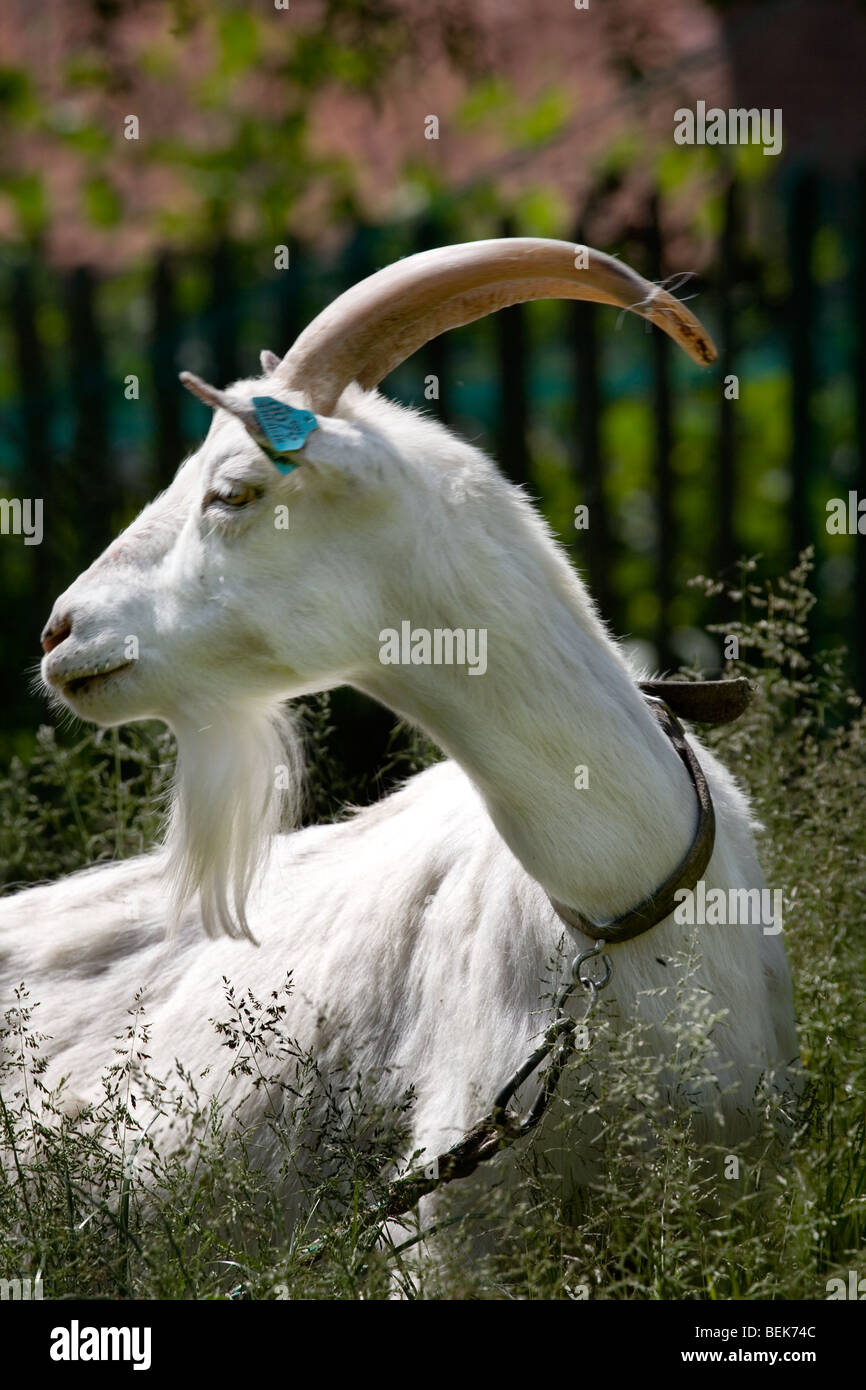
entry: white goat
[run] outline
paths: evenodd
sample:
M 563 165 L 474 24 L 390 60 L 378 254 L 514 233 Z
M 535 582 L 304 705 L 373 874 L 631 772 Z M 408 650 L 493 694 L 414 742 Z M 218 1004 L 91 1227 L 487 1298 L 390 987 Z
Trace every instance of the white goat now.
M 216 411 L 207 438 L 170 485 L 58 600 L 44 634 L 43 681 L 66 708 L 100 725 L 157 717 L 172 727 L 180 750 L 176 795 L 165 849 L 7 898 L 0 914 L 0 980 L 26 980 L 53 1041 L 50 1079 L 67 1075 L 76 1094 L 91 1096 L 138 986 L 147 990 L 154 1070 L 168 1074 L 176 1056 L 216 1088 L 220 1046 L 207 1019 L 219 1013 L 223 975 L 265 997 L 291 967 L 296 982 L 287 1025 L 326 1071 L 348 1057 L 355 1072 L 379 1071 L 379 1098 L 391 1103 L 415 1083 L 412 1147 L 432 1155 L 450 1146 L 482 1115 L 550 1018 L 548 964 L 565 932 L 569 956 L 592 943 L 579 924 L 610 922 L 665 884 L 694 841 L 699 810 L 693 783 L 574 571 L 529 503 L 479 452 L 433 421 L 382 399 L 376 383 L 434 334 L 520 301 L 558 295 L 634 308 L 705 363 L 715 354 L 700 325 L 680 303 L 607 256 L 559 242 L 506 238 L 426 252 L 386 268 L 343 295 L 309 326 L 282 361 L 263 353 L 265 376 L 218 391 L 187 375 L 186 383 Z M 797 1054 L 787 961 L 779 938 L 749 924 L 690 928 L 668 916 L 651 930 L 615 948 L 611 994 L 621 1015 L 653 1025 L 659 1054 L 675 1047 L 664 1026 L 677 986 L 663 959 L 697 949 L 700 982 L 727 1020 L 712 1033 L 715 1072 L 724 1087 L 725 1138 L 737 1139 L 759 1075 L 783 1069 Z M 277 835 L 279 766 L 301 775 L 280 702 L 347 682 L 419 725 L 450 757 L 383 801 L 338 824 Z M 762 888 L 746 800 L 717 761 L 692 739 L 711 791 L 717 824 L 707 889 Z M 460 664 L 383 663 L 383 633 L 413 628 L 486 631 L 486 672 L 474 678 Z M 265 394 L 296 431 L 288 454 L 259 399 Z M 221 1091 L 232 1104 L 247 1083 L 239 1076 Z M 575 790 L 575 764 L 589 768 L 588 787 Z

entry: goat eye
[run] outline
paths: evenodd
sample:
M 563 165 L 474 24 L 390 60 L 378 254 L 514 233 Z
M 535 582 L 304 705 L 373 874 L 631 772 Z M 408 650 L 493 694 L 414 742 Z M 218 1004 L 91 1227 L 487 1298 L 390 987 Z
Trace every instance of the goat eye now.
M 203 505 L 203 511 L 215 504 L 221 506 L 233 509 L 241 509 L 256 500 L 261 494 L 261 489 L 252 485 L 240 484 L 228 485 L 224 490 L 211 492 L 206 495 Z

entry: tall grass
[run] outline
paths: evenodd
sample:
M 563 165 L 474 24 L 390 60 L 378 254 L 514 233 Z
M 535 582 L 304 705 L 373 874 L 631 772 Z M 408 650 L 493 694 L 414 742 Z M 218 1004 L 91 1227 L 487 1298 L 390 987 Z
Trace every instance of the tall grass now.
M 763 1133 L 735 1167 L 723 1152 L 715 1163 L 696 1141 L 688 1104 L 670 1106 L 671 1079 L 641 1045 L 641 1027 L 617 1030 L 601 1009 L 592 1047 L 604 1048 L 604 1067 L 577 1053 L 555 1123 L 503 1160 L 517 1167 L 517 1190 L 496 1167 L 471 1195 L 456 1191 L 437 1212 L 436 1258 L 427 1257 L 417 1216 L 407 1217 L 404 1232 L 371 1241 L 366 1217 L 382 1200 L 405 1143 L 413 1100 L 411 1089 L 390 1113 L 370 1104 L 371 1077 L 321 1074 L 284 1026 L 290 978 L 265 1001 L 238 994 L 228 981 L 213 1014 L 229 1067 L 267 1095 L 266 1120 L 257 1132 L 200 1095 L 190 1073 L 153 1077 L 148 1065 L 150 1027 L 140 1000 L 130 1000 L 130 1020 L 97 1102 L 76 1114 L 43 1081 L 50 1018 L 41 1019 L 24 985 L 6 1002 L 0 1034 L 0 1277 L 43 1277 L 47 1296 L 170 1298 L 383 1298 L 399 1288 L 410 1296 L 457 1298 L 823 1299 L 830 1277 L 863 1267 L 866 1197 L 864 1020 L 866 857 L 864 722 L 859 702 L 844 686 L 840 653 L 809 654 L 810 558 L 805 555 L 792 573 L 773 584 L 760 581 L 755 563 L 744 563 L 734 585 L 695 581 L 738 619 L 715 629 L 740 642 L 728 674 L 750 675 L 759 693 L 742 720 L 707 737 L 749 791 L 763 824 L 762 857 L 770 884 L 783 890 L 785 936 L 795 980 L 806 1093 L 795 1108 L 787 1097 L 765 1096 Z M 0 849 L 6 882 L 36 881 L 95 860 L 136 852 L 157 835 L 172 759 L 170 740 L 156 730 L 136 728 L 62 744 L 46 729 L 29 768 L 16 763 L 0 785 Z M 323 699 L 309 706 L 313 815 L 333 816 L 337 799 L 356 799 L 329 751 L 329 705 Z M 590 1181 L 574 1190 L 563 1189 L 549 1150 L 573 1139 L 575 1128 L 591 1133 L 597 1160 Z M 678 1055 L 682 1096 L 703 1072 L 714 1016 L 681 1029 Z M 404 732 L 395 739 L 392 774 L 416 770 L 431 753 Z M 171 1113 L 179 1140 L 170 1156 L 155 1150 L 147 1128 L 158 1113 Z M 280 1155 L 280 1177 L 268 1179 L 256 1159 L 263 1143 Z M 287 1186 L 300 1192 L 290 1209 Z

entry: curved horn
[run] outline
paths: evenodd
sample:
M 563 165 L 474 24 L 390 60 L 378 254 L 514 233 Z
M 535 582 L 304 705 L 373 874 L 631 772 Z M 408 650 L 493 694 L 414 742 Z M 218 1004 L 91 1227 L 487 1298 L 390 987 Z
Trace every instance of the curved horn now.
M 445 331 L 517 303 L 544 298 L 586 299 L 632 310 L 664 330 L 699 364 L 708 365 L 717 355 L 711 339 L 691 312 L 671 294 L 643 279 L 626 265 L 598 251 L 567 242 L 535 238 L 502 238 L 467 243 L 421 252 L 374 273 L 341 295 L 306 327 L 281 363 L 277 373 L 287 387 L 306 391 L 316 413 L 331 413 L 345 387 L 353 380 L 369 390 L 426 342 Z

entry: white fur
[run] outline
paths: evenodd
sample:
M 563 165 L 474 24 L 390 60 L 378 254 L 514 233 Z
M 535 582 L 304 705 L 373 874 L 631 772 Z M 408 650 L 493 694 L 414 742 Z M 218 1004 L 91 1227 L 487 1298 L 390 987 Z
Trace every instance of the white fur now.
M 576 575 L 529 504 L 479 452 L 428 420 L 353 387 L 310 437 L 292 474 L 280 476 L 233 415 L 218 410 L 208 438 L 171 485 L 57 602 L 55 616 L 70 615 L 73 631 L 42 663 L 48 685 L 123 662 L 125 638 L 137 635 L 141 653 L 130 669 L 65 700 L 83 717 L 107 724 L 145 717 L 164 718 L 177 733 L 182 770 L 167 850 L 21 893 L 0 905 L 1 994 L 22 978 L 42 1004 L 41 1026 L 53 1036 L 53 1077 L 66 1074 L 78 1095 L 91 1095 L 137 987 L 145 985 L 157 1073 L 179 1058 L 232 1104 L 247 1095 L 252 1114 L 266 1102 L 243 1077 L 224 1082 L 230 1060 L 207 1020 L 221 1014 L 221 977 L 264 996 L 294 971 L 288 1027 L 327 1069 L 347 1057 L 356 1071 L 384 1068 L 378 1094 L 386 1103 L 416 1084 L 412 1147 L 438 1152 L 478 1119 L 546 1022 L 547 965 L 564 931 L 546 893 L 601 921 L 626 910 L 663 881 L 691 843 L 697 812 L 693 788 Z M 639 1016 L 656 1025 L 659 1053 L 675 1045 L 660 1025 L 676 999 L 676 981 L 659 961 L 698 943 L 700 983 L 727 1020 L 712 1034 L 717 1077 L 741 1087 L 723 1106 L 732 1139 L 761 1072 L 782 1069 L 797 1053 L 785 949 L 757 925 L 689 928 L 668 921 L 615 951 L 611 994 L 623 1019 Z M 281 699 L 351 682 L 425 729 L 450 757 L 387 799 L 340 824 L 277 835 L 273 764 L 285 762 L 297 784 L 297 757 L 278 753 Z M 718 829 L 707 887 L 762 887 L 747 804 L 728 773 L 695 743 L 714 796 Z M 488 669 L 483 677 L 454 666 L 385 666 L 379 662 L 379 633 L 408 619 L 414 627 L 486 628 Z M 202 500 L 225 480 L 262 486 L 262 498 L 236 515 L 202 508 Z M 290 506 L 290 530 L 275 529 L 274 507 Z M 231 388 L 240 400 L 263 391 L 258 380 Z M 304 406 L 272 376 L 266 392 Z M 589 767 L 589 788 L 574 790 L 575 765 Z M 568 932 L 568 956 L 590 943 Z M 249 930 L 260 944 L 228 939 Z M 263 1139 L 265 1163 L 279 1159 Z

